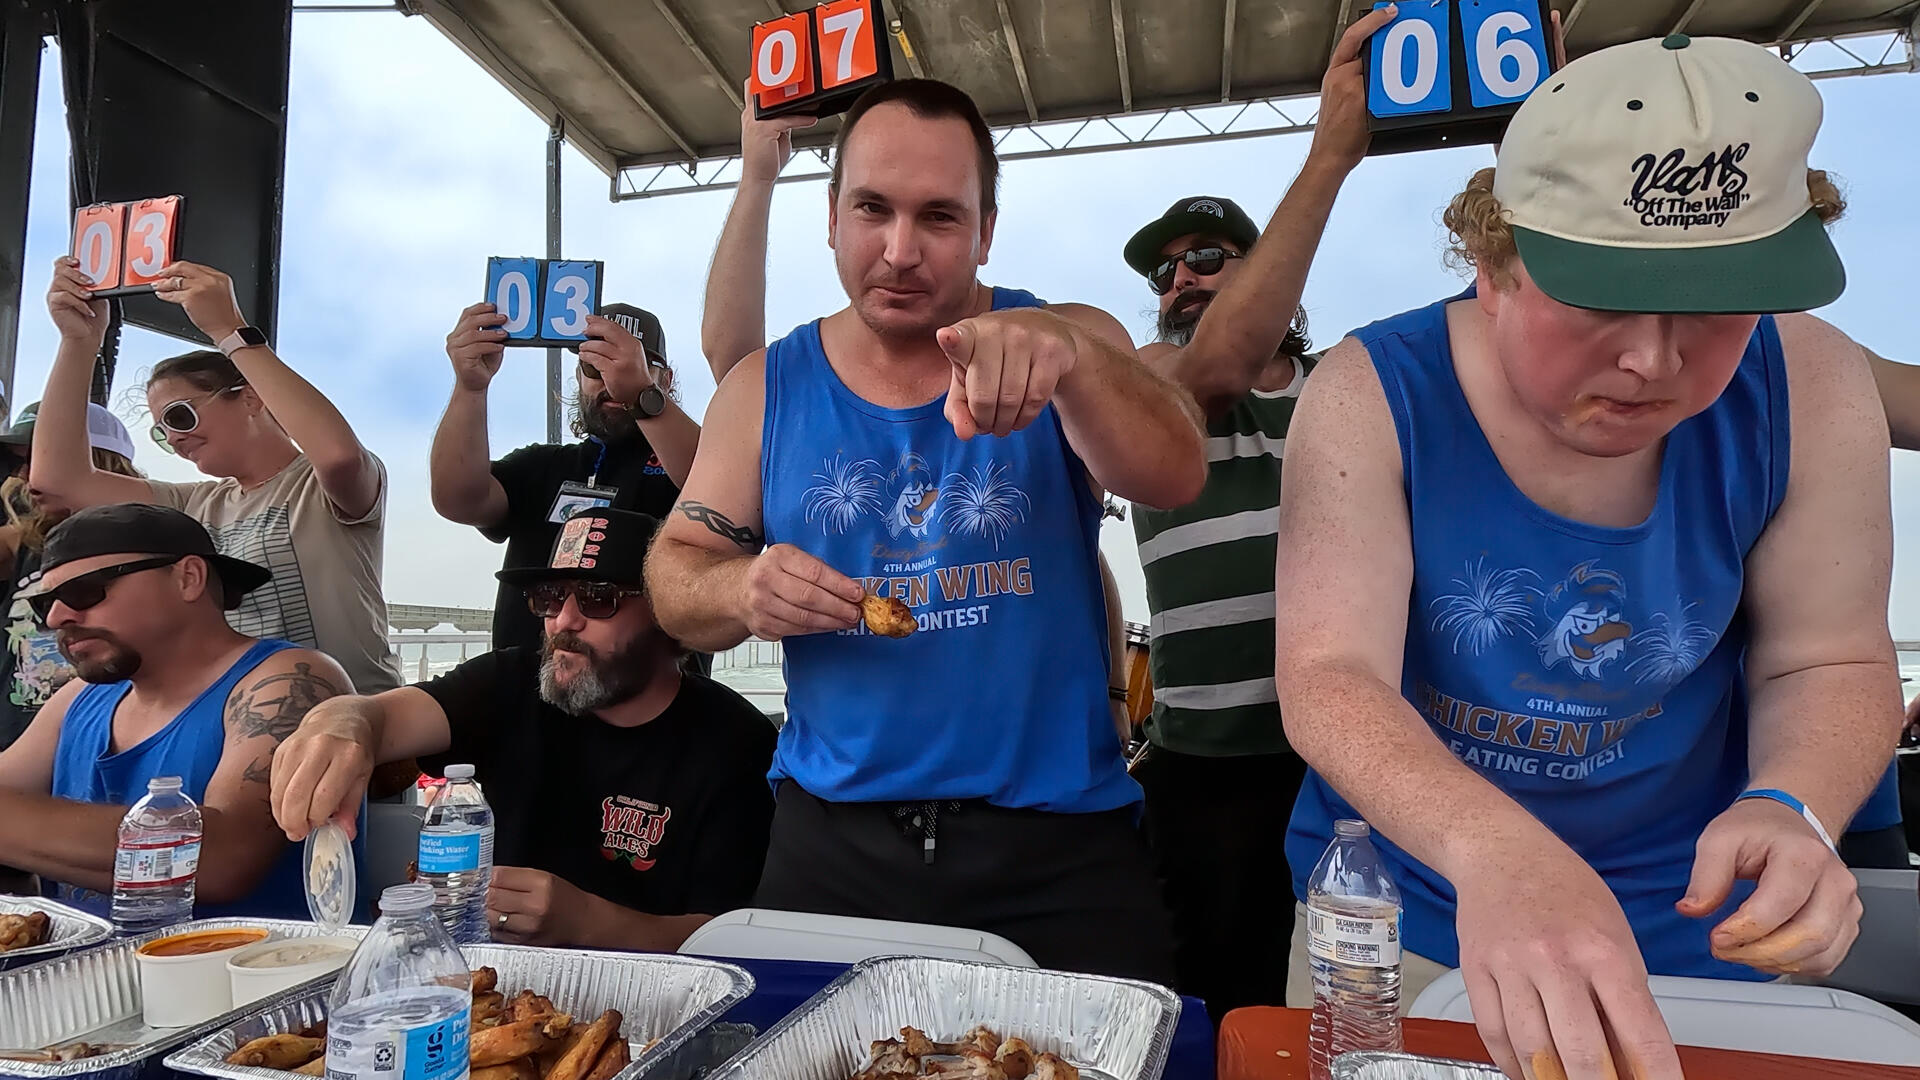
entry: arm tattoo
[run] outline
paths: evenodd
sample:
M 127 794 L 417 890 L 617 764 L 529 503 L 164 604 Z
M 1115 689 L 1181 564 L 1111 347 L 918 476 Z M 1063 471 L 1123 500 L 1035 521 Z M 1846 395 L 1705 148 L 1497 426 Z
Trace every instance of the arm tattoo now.
M 225 715 L 225 724 L 232 739 L 237 741 L 270 735 L 278 745 L 294 732 L 310 709 L 321 701 L 338 695 L 340 691 L 325 677 L 314 672 L 309 663 L 297 663 L 295 671 L 263 677 L 250 686 L 239 696 L 230 700 Z
M 737 525 L 718 510 L 692 500 L 682 500 L 676 507 L 677 512 L 692 521 L 702 524 L 710 531 L 749 551 L 763 545 L 763 537 L 750 527 Z

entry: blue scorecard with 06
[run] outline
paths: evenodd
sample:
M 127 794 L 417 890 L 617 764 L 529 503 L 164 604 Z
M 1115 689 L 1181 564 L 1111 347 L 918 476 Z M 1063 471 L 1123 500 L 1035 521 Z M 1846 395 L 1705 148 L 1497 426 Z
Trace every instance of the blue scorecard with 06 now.
M 588 338 L 586 318 L 599 310 L 604 265 L 597 261 L 554 261 L 531 258 L 492 257 L 488 261 L 485 299 L 507 318 L 501 327 L 507 334 L 504 344 L 511 347 L 576 347 Z
M 1373 8 L 1397 7 L 1394 18 L 1370 37 L 1365 57 L 1371 153 L 1389 153 L 1446 146 L 1497 142 L 1513 112 L 1547 77 L 1554 67 L 1549 42 L 1551 12 L 1547 0 L 1401 0 L 1393 5 L 1377 0 Z

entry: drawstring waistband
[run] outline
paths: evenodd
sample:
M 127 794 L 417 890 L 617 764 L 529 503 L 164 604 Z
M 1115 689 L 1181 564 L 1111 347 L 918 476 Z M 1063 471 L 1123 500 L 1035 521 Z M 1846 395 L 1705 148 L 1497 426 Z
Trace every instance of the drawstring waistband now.
M 889 816 L 907 838 L 921 840 L 925 863 L 930 865 L 934 863 L 939 817 L 942 813 L 951 814 L 959 812 L 963 805 L 960 801 L 949 800 L 900 804 L 889 810 Z

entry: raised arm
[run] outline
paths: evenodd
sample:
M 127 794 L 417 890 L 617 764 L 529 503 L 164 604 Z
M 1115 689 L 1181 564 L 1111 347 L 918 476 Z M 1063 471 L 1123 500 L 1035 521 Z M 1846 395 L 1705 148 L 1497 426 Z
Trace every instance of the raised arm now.
M 61 339 L 42 397 L 34 429 L 30 474 L 30 486 L 73 508 L 122 502 L 152 502 L 151 489 L 144 480 L 94 469 L 87 429 L 87 409 L 96 360 L 103 341 L 108 319 L 107 301 L 91 299 L 90 282 L 81 271 L 78 260 L 65 255 L 56 260 L 46 302 Z
M 1838 835 L 1889 766 L 1903 718 L 1897 663 L 1886 620 L 1892 558 L 1887 427 L 1861 350 L 1842 333 L 1812 316 L 1791 316 L 1778 321 L 1787 364 L 1792 456 L 1785 498 L 1748 557 L 1743 605 L 1754 635 L 1748 651 L 1750 789 L 1779 789 L 1804 802 L 1829 833 Z M 1699 841 L 1693 881 L 1681 911 L 1703 917 L 1721 906 L 1736 878 L 1759 879 L 1752 897 L 1712 931 L 1714 954 L 1774 974 L 1825 975 L 1842 961 L 1857 932 L 1859 912 L 1853 876 L 1800 815 L 1777 801 L 1742 800 L 1715 820 Z
M 1677 1057 L 1646 987 L 1646 970 L 1625 915 L 1602 879 L 1535 817 L 1451 754 L 1401 692 L 1401 670 L 1413 573 L 1412 544 L 1398 443 L 1385 395 L 1364 346 L 1349 338 L 1330 351 L 1304 389 L 1290 430 L 1281 491 L 1276 582 L 1276 688 L 1286 733 L 1297 752 L 1384 836 L 1447 878 L 1457 891 L 1460 959 L 1481 1036 L 1509 1075 L 1521 1076 L 1520 1061 L 1556 1051 L 1569 1067 L 1605 1056 L 1604 1022 L 1650 1080 L 1679 1080 Z
M 1141 350 L 1142 358 L 1190 391 L 1207 415 L 1219 415 L 1249 392 L 1262 369 L 1283 343 L 1303 294 L 1311 265 L 1339 191 L 1348 175 L 1364 157 L 1370 142 L 1365 109 L 1366 89 L 1359 55 L 1368 37 L 1394 15 L 1382 8 L 1354 22 L 1339 39 L 1324 76 L 1318 121 L 1307 158 L 1237 275 L 1213 300 L 1188 346 L 1151 345 Z
M 436 698 L 416 687 L 400 687 L 374 696 L 338 696 L 313 709 L 273 755 L 271 766 L 271 799 L 274 819 L 289 838 L 300 841 L 313 829 L 331 819 L 351 834 L 375 766 L 442 753 L 450 748 L 452 736 L 448 717 Z
M 467 307 L 446 340 L 446 352 L 454 370 L 454 381 L 448 405 L 434 434 L 430 452 L 430 496 L 435 511 L 448 521 L 483 528 L 493 528 L 505 521 L 510 505 L 504 488 L 492 472 L 487 427 L 487 393 L 492 379 L 499 371 L 503 357 L 506 332 L 500 328 L 506 319 L 491 303 L 481 302 Z
M 730 210 L 718 242 L 707 279 L 702 318 L 702 349 L 718 386 L 737 362 L 765 345 L 765 308 L 768 226 L 774 184 L 792 154 L 791 132 L 814 125 L 814 118 L 794 115 L 763 121 L 755 120 L 753 93 L 747 89 L 741 119 L 741 175 Z
M 707 429 L 680 501 L 664 523 L 648 556 L 645 576 L 659 625 L 687 647 L 708 652 L 725 651 L 752 635 L 768 640 L 853 626 L 859 619 L 860 586 L 812 555 L 788 545 L 765 546 L 761 508 L 760 455 L 764 408 L 765 350 L 759 350 L 736 366 L 716 390 L 707 412 Z
M 589 340 L 580 347 L 581 366 L 591 366 L 600 376 L 606 391 L 614 400 L 628 406 L 630 416 L 673 483 L 680 488 L 686 484 L 701 436 L 701 426 L 662 390 L 663 408 L 659 414 L 646 418 L 634 407 L 646 391 L 658 387 L 641 341 L 618 322 L 596 315 L 587 317 Z
M 1086 305 L 1068 304 L 1049 308 L 1076 328 L 1078 359 L 1070 373 L 1061 379 L 1054 397 L 1068 442 L 1081 457 L 1097 485 L 1121 498 L 1159 508 L 1179 507 L 1198 497 L 1207 477 L 1203 418 L 1188 391 L 1151 370 L 1136 357 L 1123 326 L 1107 312 Z
M 1920 365 L 1896 362 L 1881 356 L 1864 346 L 1860 346 L 1868 361 L 1890 432 L 1892 447 L 1904 450 L 1920 450 Z
M 372 455 L 362 444 L 349 423 L 327 397 L 285 363 L 266 345 L 238 348 L 230 358 L 273 417 L 310 461 L 327 497 L 345 520 L 359 520 L 372 512 L 381 495 L 382 471 Z M 178 262 L 164 268 L 155 295 L 183 307 L 196 328 L 217 344 L 246 323 L 226 273 L 190 262 Z

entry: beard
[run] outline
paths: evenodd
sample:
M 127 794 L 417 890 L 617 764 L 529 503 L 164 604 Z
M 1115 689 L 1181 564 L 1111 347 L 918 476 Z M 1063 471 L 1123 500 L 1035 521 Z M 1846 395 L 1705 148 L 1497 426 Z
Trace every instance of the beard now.
M 1214 290 L 1194 288 L 1181 292 L 1157 321 L 1158 341 L 1184 347 L 1191 342 L 1198 323 L 1217 294 Z
M 582 434 L 598 438 L 605 442 L 618 442 L 635 437 L 638 428 L 622 409 L 615 409 L 610 413 L 603 408 L 614 403 L 611 395 L 603 391 L 591 397 L 583 390 L 578 393 L 575 403 L 579 424 Z
M 653 662 L 659 630 L 646 632 L 623 648 L 604 654 L 587 645 L 574 633 L 562 631 L 548 637 L 541 649 L 540 694 L 543 701 L 571 715 L 582 716 L 629 701 L 647 688 L 653 678 Z M 567 651 L 585 659 L 585 665 L 563 683 L 555 651 Z
M 91 630 L 61 629 L 56 634 L 56 644 L 61 655 L 74 665 L 76 675 L 88 684 L 109 684 L 130 680 L 139 671 L 143 661 L 141 654 L 107 631 Z M 111 647 L 105 659 L 77 660 L 69 648 L 73 643 L 85 640 L 97 640 Z

